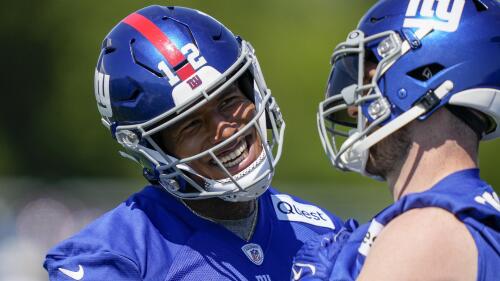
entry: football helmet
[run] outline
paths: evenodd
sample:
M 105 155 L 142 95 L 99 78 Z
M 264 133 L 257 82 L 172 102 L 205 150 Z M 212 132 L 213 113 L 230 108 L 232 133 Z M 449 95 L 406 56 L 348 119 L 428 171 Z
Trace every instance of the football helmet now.
M 326 153 L 334 166 L 342 170 L 354 171 L 370 176 L 365 169 L 370 147 L 415 119 L 424 120 L 442 106 L 472 109 L 480 114 L 470 114 L 460 118 L 473 127 L 483 140 L 499 137 L 500 102 L 500 2 L 496 0 L 450 0 L 446 1 L 428 0 L 384 0 L 377 3 L 362 18 L 357 29 L 348 34 L 347 40 L 335 48 L 331 60 L 332 68 L 328 81 L 325 100 L 320 103 L 317 118 L 320 137 Z M 481 117 L 479 122 L 471 122 L 477 117 Z M 356 114 L 352 114 L 351 109 L 356 109 Z
M 246 201 L 261 195 L 269 186 L 281 153 L 285 125 L 278 106 L 266 85 L 253 48 L 249 43 L 238 37 L 212 17 L 199 11 L 181 7 L 149 6 L 129 15 L 113 28 L 104 40 L 95 72 L 95 95 L 103 124 L 111 131 L 112 135 L 123 148 L 121 155 L 137 162 L 143 167 L 143 175 L 151 182 L 159 184 L 176 197 L 184 199 L 199 199 L 218 197 L 230 201 Z M 232 136 L 202 152 L 186 158 L 178 159 L 164 150 L 155 140 L 155 134 L 168 128 L 221 94 L 228 87 L 243 77 L 251 78 L 246 96 L 255 103 L 256 111 L 252 120 Z M 238 174 L 231 174 L 223 165 L 216 152 L 249 130 L 255 130 L 260 137 L 263 148 L 259 158 Z M 209 156 L 228 177 L 217 180 L 205 177 L 189 166 L 191 161 Z

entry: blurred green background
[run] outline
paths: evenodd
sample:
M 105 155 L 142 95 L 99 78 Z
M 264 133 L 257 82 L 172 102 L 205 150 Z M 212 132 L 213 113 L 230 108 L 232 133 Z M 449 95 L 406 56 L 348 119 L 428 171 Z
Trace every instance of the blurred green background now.
M 52 244 L 77 230 L 96 216 L 111 208 L 144 185 L 139 167 L 118 155 L 118 147 L 100 122 L 93 91 L 94 69 L 102 39 L 113 26 L 131 12 L 151 4 L 187 6 L 201 10 L 218 19 L 235 33 L 250 41 L 255 48 L 268 85 L 279 103 L 287 124 L 284 152 L 273 184 L 283 191 L 292 193 L 322 205 L 343 217 L 353 216 L 365 221 L 391 201 L 386 186 L 355 174 L 341 173 L 331 168 L 323 153 L 317 132 L 315 115 L 318 103 L 322 99 L 329 70 L 329 59 L 333 49 L 356 25 L 360 17 L 376 1 L 372 0 L 244 0 L 126 1 L 122 0 L 88 1 L 47 0 L 43 1 L 10 1 L 2 4 L 0 23 L 3 91 L 0 118 L 0 257 L 20 242 L 14 239 L 23 236 L 23 241 L 36 250 L 28 257 L 22 256 L 39 266 L 21 280 L 45 280 L 40 268 L 42 254 Z M 500 141 L 482 144 L 480 157 L 483 177 L 498 190 L 500 175 L 496 170 L 495 162 Z M 0 265 L 0 280 L 12 280 L 18 265 Z M 58 232 L 47 225 L 55 221 L 65 221 L 72 217 L 72 226 Z M 66 217 L 57 214 L 65 211 Z

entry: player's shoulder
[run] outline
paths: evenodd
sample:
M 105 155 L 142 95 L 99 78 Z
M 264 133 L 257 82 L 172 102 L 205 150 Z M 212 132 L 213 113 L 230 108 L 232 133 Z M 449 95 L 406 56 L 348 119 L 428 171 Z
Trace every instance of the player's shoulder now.
M 451 213 L 443 209 L 434 207 L 413 209 L 401 214 L 389 222 L 377 237 L 369 253 L 360 276 L 360 280 L 405 280 L 409 278 L 413 280 L 475 280 L 477 269 L 477 250 L 473 238 L 465 225 Z
M 122 203 L 117 207 L 98 218 L 79 232 L 59 243 L 49 250 L 45 259 L 44 266 L 48 272 L 50 280 L 68 280 L 68 277 L 78 280 L 83 277 L 88 278 L 103 278 L 104 272 L 109 272 L 109 276 L 113 278 L 123 278 L 123 280 L 130 280 L 127 276 L 137 275 L 139 271 L 138 263 L 135 260 L 130 249 L 140 243 L 134 236 L 131 230 L 131 225 L 132 221 L 137 221 L 137 217 L 125 211 L 127 208 L 126 203 Z M 126 276 L 122 276 L 123 272 L 128 272 Z
M 274 188 L 270 188 L 269 191 L 264 194 L 264 196 L 268 196 L 270 202 L 278 220 L 284 221 L 297 222 L 315 227 L 320 227 L 318 232 L 322 233 L 321 229 L 329 231 L 334 230 L 338 230 L 343 223 L 342 219 L 323 208 L 315 204 L 290 194 L 280 192 Z
M 107 212 L 95 220 L 79 232 L 64 242 L 73 244 L 84 241 L 88 244 L 98 244 L 104 247 L 119 249 L 126 247 L 133 247 L 135 243 L 144 243 L 144 233 L 159 232 L 166 232 L 177 237 L 189 237 L 190 227 L 186 225 L 181 213 L 185 207 L 174 199 L 168 198 L 167 194 L 161 202 L 162 192 L 153 187 L 146 187 L 143 190 L 132 195 L 126 200 L 113 209 Z M 168 240 L 168 235 L 163 237 Z
M 137 262 L 127 257 L 115 252 L 90 249 L 91 245 L 83 255 L 81 251 L 81 247 L 75 248 L 69 248 L 63 254 L 55 252 L 47 255 L 43 265 L 47 272 L 51 281 L 64 280 L 121 280 L 125 281 L 130 280 L 142 280 L 140 266 Z
M 155 254 L 146 252 L 150 244 L 155 244 L 161 256 L 165 260 L 169 260 L 175 253 L 177 245 L 181 244 L 190 237 L 191 231 L 173 210 L 171 206 L 165 207 L 163 203 L 153 200 L 150 192 L 147 188 L 133 195 L 116 207 L 95 220 L 79 232 L 58 244 L 48 252 L 44 265 L 51 275 L 58 276 L 63 276 L 59 268 L 68 269 L 66 268 L 79 269 L 80 265 L 96 274 L 101 271 L 101 267 L 108 264 L 110 269 L 122 268 L 118 272 L 133 271 L 145 264 L 144 259 Z
M 443 245 L 439 247 L 455 246 L 465 242 L 469 242 L 473 244 L 473 240 L 465 224 L 461 221 L 453 214 L 443 208 L 433 207 L 428 207 L 424 208 L 417 208 L 409 210 L 399 215 L 389 222 L 378 237 L 379 240 L 402 241 L 398 243 L 404 243 L 414 241 L 423 246 L 433 246 L 437 241 Z M 414 247 L 416 251 L 425 249 L 421 247 Z

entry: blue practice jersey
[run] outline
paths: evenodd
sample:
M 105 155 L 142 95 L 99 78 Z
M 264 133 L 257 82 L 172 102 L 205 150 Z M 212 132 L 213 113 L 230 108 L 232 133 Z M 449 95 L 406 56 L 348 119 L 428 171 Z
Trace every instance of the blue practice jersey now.
M 371 223 L 359 227 L 351 236 L 337 258 L 330 280 L 335 281 L 342 281 L 355 280 L 358 276 L 371 247 L 377 236 L 392 219 L 405 212 L 415 208 L 436 207 L 444 209 L 453 214 L 464 223 L 474 239 L 478 252 L 478 269 L 477 280 L 498 281 L 500 277 L 499 273 L 500 265 L 500 203 L 498 197 L 490 186 L 479 178 L 479 169 L 470 169 L 451 174 L 442 180 L 433 187 L 425 192 L 409 194 L 390 206 L 374 217 Z
M 48 253 L 44 266 L 48 270 L 51 281 L 86 280 L 104 281 L 141 280 L 161 281 L 168 280 L 222 280 L 280 281 L 289 279 L 291 270 L 292 258 L 304 242 L 317 235 L 338 230 L 342 224 L 341 220 L 323 209 L 288 195 L 279 193 L 275 189 L 270 189 L 258 199 L 258 218 L 251 241 L 245 241 L 219 224 L 204 219 L 194 214 L 179 201 L 160 188 L 149 186 L 91 224 L 79 233 L 59 244 Z

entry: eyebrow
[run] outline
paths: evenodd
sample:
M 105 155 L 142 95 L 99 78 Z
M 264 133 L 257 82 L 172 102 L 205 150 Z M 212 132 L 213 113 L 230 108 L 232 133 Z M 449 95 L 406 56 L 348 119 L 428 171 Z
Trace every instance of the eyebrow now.
M 219 101 L 226 95 L 232 92 L 237 91 L 238 87 L 235 80 L 235 82 L 232 83 L 227 87 L 223 90 L 221 92 L 216 99 L 218 101 Z
M 212 101 L 217 102 L 218 102 L 222 100 L 225 96 L 238 90 L 239 89 L 236 81 L 232 83 L 218 94 L 218 96 Z M 193 112 L 193 113 L 180 120 L 177 124 L 173 124 L 173 129 L 174 127 L 175 134 L 178 134 L 180 130 L 181 130 L 183 126 L 197 116 L 197 114 L 193 114 L 196 112 Z

